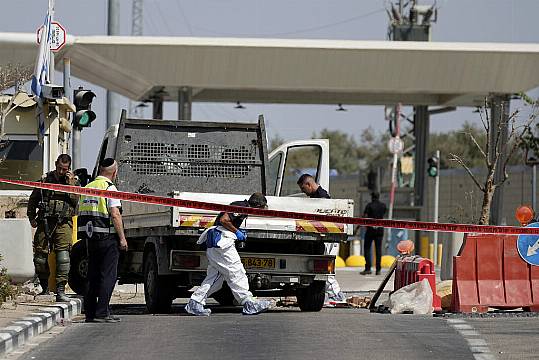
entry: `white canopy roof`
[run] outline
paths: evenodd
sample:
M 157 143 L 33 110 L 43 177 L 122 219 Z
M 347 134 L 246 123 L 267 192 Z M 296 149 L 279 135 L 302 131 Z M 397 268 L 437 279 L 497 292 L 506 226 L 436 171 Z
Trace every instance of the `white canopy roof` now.
M 435 105 L 477 105 L 482 103 L 485 96 L 492 93 L 511 94 L 539 87 L 539 44 L 470 43 L 309 40 L 168 37 L 88 36 L 68 37 L 68 43 L 56 56 L 56 69 L 62 68 L 61 58 L 67 56 L 71 58 L 72 75 L 136 100 L 148 100 L 158 91 L 165 90 L 165 100 L 177 100 L 179 88 L 187 86 L 193 88 L 193 101 L 234 101 L 267 103 L 352 104 L 389 104 L 393 103 Z M 34 62 L 37 49 L 35 34 L 0 33 L 0 63 L 16 62 L 29 64 Z

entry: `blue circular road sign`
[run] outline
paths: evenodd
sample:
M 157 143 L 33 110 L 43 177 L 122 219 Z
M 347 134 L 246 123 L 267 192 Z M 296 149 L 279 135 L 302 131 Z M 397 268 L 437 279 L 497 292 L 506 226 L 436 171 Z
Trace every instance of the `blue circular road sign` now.
M 523 234 L 518 236 L 517 243 L 517 247 L 519 254 L 523 260 L 532 265 L 539 266 L 539 235 L 525 235 Z M 539 227 L 539 221 L 534 223 L 530 224 L 526 227 Z

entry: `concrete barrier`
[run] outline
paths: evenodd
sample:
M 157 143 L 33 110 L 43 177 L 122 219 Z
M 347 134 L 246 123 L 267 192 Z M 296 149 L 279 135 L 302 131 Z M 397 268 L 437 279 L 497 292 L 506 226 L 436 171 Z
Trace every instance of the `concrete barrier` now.
M 457 255 L 463 243 L 464 233 L 440 233 L 441 236 L 443 236 L 441 240 L 443 249 L 442 253 L 442 257 L 440 275 L 441 280 L 451 280 L 453 277 L 453 257 Z
M 32 229 L 27 218 L 22 219 L 0 219 L 0 234 L 2 234 L 0 242 L 0 253 L 3 258 L 0 266 L 7 268 L 8 273 L 11 277 L 13 282 L 18 283 L 22 283 L 34 277 L 34 272 L 32 242 Z

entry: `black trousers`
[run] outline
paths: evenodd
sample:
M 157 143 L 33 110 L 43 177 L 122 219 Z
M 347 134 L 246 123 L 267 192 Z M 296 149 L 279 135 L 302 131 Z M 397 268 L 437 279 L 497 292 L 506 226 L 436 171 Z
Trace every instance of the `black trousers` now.
M 371 229 L 368 229 L 365 235 L 364 244 L 364 256 L 366 261 L 365 270 L 370 270 L 372 265 L 372 253 L 371 255 L 372 242 L 374 241 L 375 245 L 376 255 L 376 271 L 381 271 L 382 242 L 383 238 L 383 230 L 381 231 L 376 230 L 368 231 Z
M 88 252 L 89 256 L 88 263 L 88 275 L 89 287 L 88 292 L 84 299 L 86 319 L 102 318 L 110 315 L 109 304 L 117 278 L 117 271 L 119 256 L 118 242 L 115 235 L 110 235 L 97 239 L 94 238 L 88 239 Z

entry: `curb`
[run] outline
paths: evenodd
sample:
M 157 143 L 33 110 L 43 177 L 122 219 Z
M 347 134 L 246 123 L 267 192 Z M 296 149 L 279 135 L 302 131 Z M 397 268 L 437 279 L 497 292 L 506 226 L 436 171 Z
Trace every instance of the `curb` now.
M 0 356 L 3 356 L 22 345 L 30 339 L 49 330 L 53 327 L 64 322 L 64 320 L 69 320 L 75 316 L 80 314 L 82 309 L 82 300 L 74 298 L 68 302 L 48 305 L 38 308 L 36 312 L 31 313 L 24 317 L 11 323 L 11 325 L 4 328 L 0 328 Z

